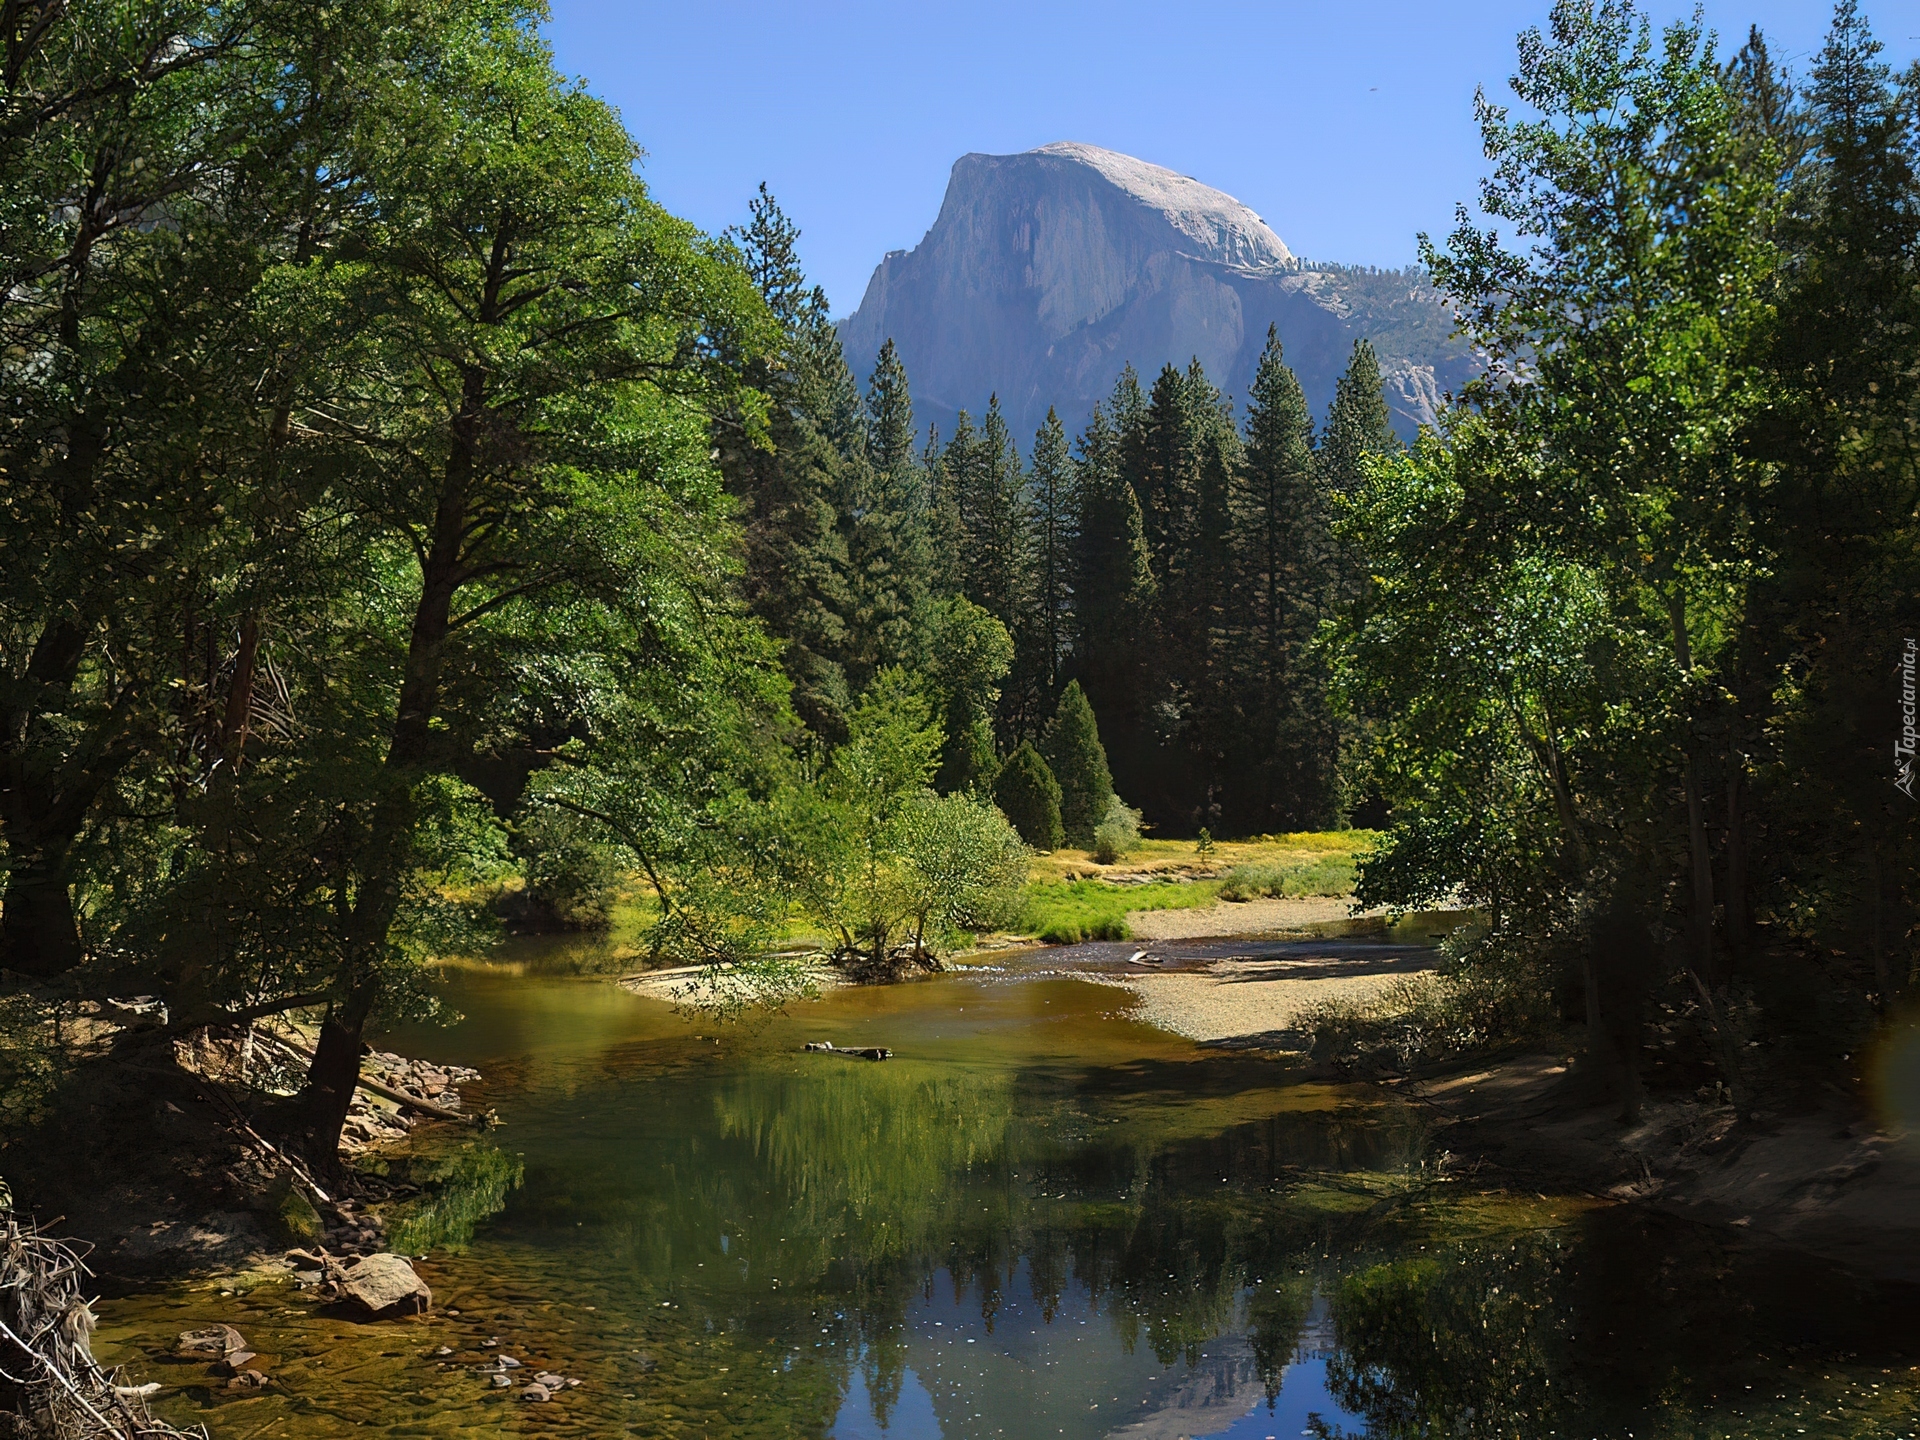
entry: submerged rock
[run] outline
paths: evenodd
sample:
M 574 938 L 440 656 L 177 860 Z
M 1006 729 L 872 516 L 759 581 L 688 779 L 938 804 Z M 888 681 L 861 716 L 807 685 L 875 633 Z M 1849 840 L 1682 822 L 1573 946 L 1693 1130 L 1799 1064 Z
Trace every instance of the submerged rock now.
M 237 1330 L 225 1323 L 180 1333 L 174 1351 L 175 1355 L 184 1358 L 223 1360 L 234 1354 L 245 1354 L 251 1359 L 251 1352 L 246 1351 L 246 1342 Z
M 336 1270 L 332 1279 L 340 1295 L 357 1303 L 373 1314 L 396 1313 L 420 1313 L 430 1308 L 432 1299 L 430 1288 L 418 1276 L 405 1258 L 389 1251 L 365 1256 Z

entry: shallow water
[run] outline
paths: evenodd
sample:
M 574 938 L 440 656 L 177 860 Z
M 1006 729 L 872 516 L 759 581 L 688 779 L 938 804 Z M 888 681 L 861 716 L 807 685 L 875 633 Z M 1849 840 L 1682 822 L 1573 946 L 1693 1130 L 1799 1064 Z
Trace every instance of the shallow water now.
M 506 1122 L 493 1141 L 524 1160 L 524 1182 L 459 1251 L 437 1250 L 419 1266 L 437 1296 L 432 1316 L 368 1325 L 323 1309 L 277 1280 L 231 1295 L 189 1286 L 114 1297 L 104 1304 L 98 1350 L 169 1384 L 163 1413 L 227 1437 L 579 1435 L 869 1437 L 1125 1437 L 1359 1435 L 1901 1436 L 1919 1434 L 1920 1310 L 1914 1292 L 1859 1283 L 1813 1262 L 1741 1248 L 1740 1237 L 1568 1198 L 1506 1193 L 1440 1174 L 1420 1115 L 1365 1089 L 1302 1083 L 1279 1062 L 1200 1049 L 1124 1018 L 1125 992 L 1064 977 L 1024 975 L 1018 961 L 889 989 L 841 991 L 757 1026 L 716 1031 L 605 982 L 525 966 L 448 970 L 445 987 L 461 1023 L 389 1037 L 398 1049 L 483 1070 L 483 1094 Z M 176 1332 L 216 1320 L 241 1328 L 277 1383 L 246 1397 L 162 1355 Z M 584 1381 L 547 1404 L 523 1403 L 476 1370 L 502 1353 Z M 800 1050 L 806 1039 L 894 1048 L 882 1064 Z

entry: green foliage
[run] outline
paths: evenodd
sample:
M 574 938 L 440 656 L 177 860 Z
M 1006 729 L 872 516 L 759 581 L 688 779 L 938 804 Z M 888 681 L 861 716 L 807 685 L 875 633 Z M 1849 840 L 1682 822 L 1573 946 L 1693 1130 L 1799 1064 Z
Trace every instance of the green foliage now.
M 624 869 L 616 852 L 618 842 L 602 825 L 574 812 L 550 805 L 536 805 L 514 834 L 513 847 L 520 859 L 526 884 L 520 896 L 523 906 L 512 907 L 517 924 L 530 929 L 601 931 L 608 929 Z
M 1082 848 L 1091 848 L 1097 823 L 1106 816 L 1113 794 L 1112 779 L 1092 708 L 1078 680 L 1070 681 L 1042 741 L 1041 750 L 1060 788 L 1060 815 L 1064 842 Z
M 1029 742 L 1023 742 L 1001 767 L 992 787 L 994 802 L 1026 843 L 1037 850 L 1048 852 L 1059 849 L 1062 839 L 1061 808 L 1061 788 L 1044 760 Z
M 1346 1072 L 1407 1071 L 1490 1054 L 1515 1044 L 1538 1043 L 1556 1024 L 1551 986 L 1537 973 L 1510 966 L 1471 964 L 1448 973 L 1399 978 L 1365 1001 L 1341 1000 L 1319 1004 L 1300 1017 L 1299 1027 L 1312 1037 L 1311 1052 L 1315 1059 Z
M 1015 646 L 1003 623 L 963 596 L 953 596 L 931 603 L 924 628 L 927 648 L 922 667 L 936 695 L 943 733 L 940 761 L 934 783 L 941 792 L 984 793 L 992 783 L 997 764 L 993 735 L 993 718 L 1001 681 L 1012 664 Z
M 1123 803 L 1117 795 L 1110 798 L 1106 813 L 1095 828 L 1092 852 L 1096 860 L 1103 864 L 1113 864 L 1136 848 L 1140 841 L 1140 813 Z

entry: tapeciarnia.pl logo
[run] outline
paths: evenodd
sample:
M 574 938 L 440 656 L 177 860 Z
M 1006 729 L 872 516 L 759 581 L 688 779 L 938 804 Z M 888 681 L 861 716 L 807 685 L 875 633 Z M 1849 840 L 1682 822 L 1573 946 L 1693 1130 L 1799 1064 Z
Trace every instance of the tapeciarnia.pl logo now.
M 1910 799 L 1914 798 L 1916 740 L 1920 738 L 1916 731 L 1916 663 L 1920 658 L 1920 648 L 1910 636 L 1905 641 L 1900 663 L 1902 724 L 1900 737 L 1895 744 L 1896 787 Z

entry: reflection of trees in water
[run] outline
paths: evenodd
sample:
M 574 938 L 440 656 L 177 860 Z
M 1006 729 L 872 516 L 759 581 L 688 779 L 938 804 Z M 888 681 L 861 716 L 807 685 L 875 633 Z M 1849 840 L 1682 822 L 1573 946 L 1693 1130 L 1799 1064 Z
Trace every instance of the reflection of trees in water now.
M 1731 1251 L 1707 1228 L 1622 1210 L 1593 1213 L 1566 1229 L 1445 1245 L 1351 1267 L 1330 1289 L 1336 1351 L 1328 1366 L 1329 1390 L 1344 1409 L 1365 1418 L 1367 1440 L 1411 1440 L 1411 1436 L 1531 1437 L 1552 1433 L 1629 1433 L 1653 1437 L 1804 1433 L 1808 1411 L 1829 1412 L 1849 1437 L 1907 1432 L 1912 1396 L 1878 1380 L 1914 1365 L 1917 1345 L 1910 1289 L 1869 1286 L 1809 1257 L 1778 1251 Z
M 1633 1416 L 1636 1434 L 1694 1434 L 1677 1415 L 1715 1416 L 1750 1382 L 1777 1391 L 1786 1317 L 1804 1317 L 1819 1285 L 1797 1276 L 1780 1303 L 1752 1299 L 1757 1281 L 1696 1230 L 1649 1232 L 1612 1210 L 1556 1230 L 1531 1229 L 1546 1212 L 1445 1187 L 1418 1189 L 1419 1126 L 1387 1110 L 1294 1111 L 1206 1132 L 1214 1096 L 1182 1104 L 1169 1076 L 1138 1067 L 1086 1077 L 826 1059 L 803 1070 L 662 1082 L 625 1172 L 596 1190 L 535 1177 L 524 1208 L 544 1228 L 585 1218 L 626 1237 L 626 1289 L 654 1307 L 655 1353 L 669 1359 L 677 1335 L 691 1360 L 672 1372 L 673 1403 L 730 1415 L 745 1371 L 756 1375 L 752 1415 L 728 1433 L 816 1433 L 828 1424 L 857 1372 L 880 1419 L 895 1413 L 915 1340 L 908 1323 L 922 1299 L 953 1297 L 993 1326 L 1032 1300 L 1020 1326 L 1099 1309 L 1126 1350 L 1192 1366 L 1222 1332 L 1239 1332 L 1270 1399 L 1298 1348 L 1316 1292 L 1330 1306 L 1332 1392 L 1373 1437 L 1538 1435 L 1598 1416 Z M 1893 1351 L 1819 1312 L 1820 1356 Z M 1910 1335 L 1913 1321 L 1882 1319 L 1886 1334 Z
M 719 1126 L 691 1126 L 655 1162 L 642 1213 L 631 1216 L 636 1268 L 702 1280 L 679 1299 L 688 1319 L 723 1328 L 748 1316 L 754 1329 L 798 1328 L 832 1344 L 842 1368 L 859 1367 L 878 1419 L 890 1414 L 905 1381 L 907 1308 L 938 1283 L 977 1307 L 989 1330 L 1017 1284 L 1051 1322 L 1070 1287 L 1081 1287 L 1110 1317 L 1127 1351 L 1144 1344 L 1161 1364 L 1199 1363 L 1201 1347 L 1221 1333 L 1244 1329 L 1270 1398 L 1298 1339 L 1329 1236 L 1350 1227 L 1320 1184 L 1327 1166 L 1377 1165 L 1418 1153 L 1420 1132 L 1411 1123 L 1321 1112 L 1289 1113 L 1193 1137 L 1194 1108 L 1128 1104 L 1139 1097 L 1157 1100 L 1165 1077 L 1146 1076 L 1147 1095 L 1036 1082 L 1000 1071 L 933 1073 L 898 1061 L 882 1066 L 831 1061 L 810 1073 L 742 1075 L 702 1092 Z M 750 1309 L 731 1293 L 735 1284 L 756 1294 Z M 1125 1126 L 1107 1130 L 1112 1110 L 1126 1110 Z

